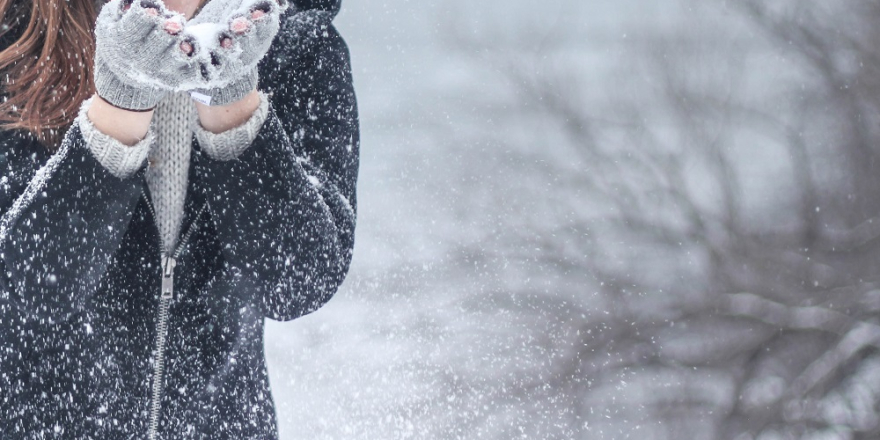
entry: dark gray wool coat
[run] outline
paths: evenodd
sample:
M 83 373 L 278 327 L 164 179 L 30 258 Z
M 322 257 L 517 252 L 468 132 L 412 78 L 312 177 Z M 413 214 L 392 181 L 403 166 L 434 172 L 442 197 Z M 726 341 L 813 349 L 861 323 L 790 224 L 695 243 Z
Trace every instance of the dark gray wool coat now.
M 194 142 L 182 231 L 188 235 L 176 254 L 171 297 L 162 298 L 163 266 L 158 231 L 152 218 L 144 167 L 127 180 L 109 173 L 90 153 L 76 125 L 67 132 L 61 148 L 53 155 L 25 132 L 0 131 L 0 257 L 0 439 L 147 439 L 152 428 L 159 439 L 277 439 L 275 414 L 263 351 L 263 319 L 290 320 L 316 310 L 331 298 L 346 275 L 352 256 L 359 146 L 358 121 L 347 47 L 331 23 L 339 7 L 339 1 L 295 1 L 282 20 L 282 28 L 260 67 L 260 88 L 271 94 L 270 113 L 256 139 L 236 161 L 212 161 Z M 14 40 L 14 31 L 3 37 L 4 46 Z M 166 329 L 157 328 L 164 312 Z

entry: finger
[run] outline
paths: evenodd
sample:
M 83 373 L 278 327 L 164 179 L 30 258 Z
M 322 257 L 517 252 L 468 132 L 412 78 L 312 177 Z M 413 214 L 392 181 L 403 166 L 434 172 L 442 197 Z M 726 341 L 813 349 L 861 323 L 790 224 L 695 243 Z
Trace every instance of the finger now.
M 265 14 L 276 13 L 280 14 L 287 10 L 289 6 L 289 0 L 245 0 L 243 7 L 250 11 L 258 10 L 262 10 Z
M 192 56 L 195 52 L 195 45 L 193 41 L 189 40 L 185 40 L 179 43 L 179 50 L 184 54 L 188 56 Z
M 165 17 L 160 15 L 163 11 L 161 5 L 151 1 L 143 0 L 135 0 L 126 7 L 126 11 L 119 22 L 120 38 L 134 39 L 137 41 L 144 38 L 163 24 Z
M 231 38 L 229 32 L 219 24 L 211 23 L 204 23 L 193 25 L 187 21 L 184 28 L 184 39 L 194 46 L 194 53 L 198 54 L 201 52 L 206 56 L 217 49 L 220 45 L 221 39 L 226 38 Z
M 228 62 L 227 54 L 230 43 L 235 43 L 227 30 L 216 24 L 210 23 L 205 23 L 192 26 L 187 24 L 182 34 L 183 38 L 179 52 L 186 55 L 188 62 L 195 67 L 200 81 L 205 82 L 213 81 L 222 75 L 223 70 Z
M 226 49 L 230 49 L 234 47 L 234 41 L 231 37 L 227 35 L 222 35 L 219 42 L 221 48 Z
M 262 0 L 254 3 L 248 10 L 247 13 L 239 13 L 233 16 L 229 23 L 229 30 L 236 35 L 243 35 L 249 33 L 254 27 L 269 25 L 270 27 L 278 21 L 278 15 L 279 7 L 268 0 Z
M 251 21 L 247 18 L 243 16 L 239 16 L 232 19 L 229 26 L 230 31 L 231 31 L 237 35 L 242 35 L 246 33 L 251 29 L 252 25 Z
M 258 20 L 250 20 L 249 15 L 233 17 L 229 25 L 229 33 L 233 39 L 233 45 L 235 53 L 234 57 L 242 66 L 251 66 L 263 57 L 270 46 L 279 28 L 279 16 L 275 14 L 266 15 Z M 264 11 L 260 8 L 256 11 Z
M 236 42 L 232 35 L 226 31 L 222 31 L 217 33 L 214 37 L 215 44 L 211 48 L 207 48 L 209 57 L 208 56 L 209 63 L 205 62 L 205 66 L 208 72 L 204 77 L 209 80 L 221 77 L 225 74 L 226 70 L 234 67 L 237 56 L 237 51 Z
M 252 20 L 259 20 L 269 15 L 273 14 L 280 15 L 287 7 L 287 0 L 244 0 L 238 8 L 229 15 L 232 17 L 245 16 Z
M 257 20 L 262 18 L 272 13 L 277 13 L 280 8 L 277 2 L 273 1 L 264 0 L 257 2 L 249 8 L 249 12 L 252 19 Z
M 151 0 L 140 0 L 140 6 L 144 14 L 154 17 L 158 17 L 160 14 L 160 12 L 164 12 L 164 9 L 161 4 Z M 129 9 L 130 8 L 133 3 L 129 5 Z
M 173 16 L 166 19 L 164 23 L 163 27 L 165 31 L 172 35 L 176 35 L 180 33 L 184 28 L 184 24 L 182 18 L 177 16 Z

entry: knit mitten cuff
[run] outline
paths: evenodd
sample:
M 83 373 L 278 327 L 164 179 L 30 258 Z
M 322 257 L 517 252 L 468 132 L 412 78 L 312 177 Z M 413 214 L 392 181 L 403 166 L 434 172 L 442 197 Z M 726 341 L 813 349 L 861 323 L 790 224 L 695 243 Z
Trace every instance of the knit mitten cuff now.
M 93 99 L 87 99 L 81 106 L 76 121 L 79 126 L 86 143 L 94 157 L 112 174 L 121 179 L 125 179 L 133 175 L 144 165 L 154 138 L 154 132 L 151 125 L 144 139 L 133 146 L 127 146 L 115 139 L 99 131 L 88 118 L 87 113 Z
M 106 101 L 119 108 L 131 110 L 148 110 L 154 108 L 166 93 L 167 91 L 155 87 L 138 84 L 128 84 L 117 77 L 112 70 L 103 63 L 96 63 L 96 71 L 94 77 L 96 87 L 98 95 Z
M 192 92 L 211 98 L 209 102 L 205 102 L 204 98 L 199 99 L 197 95 L 193 95 L 194 99 L 205 104 L 213 106 L 221 106 L 230 104 L 240 100 L 257 88 L 258 80 L 258 76 L 257 69 L 255 68 L 248 73 L 230 83 L 224 87 L 211 89 L 197 89 Z
M 239 126 L 220 133 L 211 133 L 202 127 L 197 118 L 193 120 L 192 127 L 201 148 L 211 159 L 222 161 L 233 160 L 240 156 L 253 142 L 268 116 L 269 102 L 268 96 L 260 92 L 260 105 L 246 122 Z

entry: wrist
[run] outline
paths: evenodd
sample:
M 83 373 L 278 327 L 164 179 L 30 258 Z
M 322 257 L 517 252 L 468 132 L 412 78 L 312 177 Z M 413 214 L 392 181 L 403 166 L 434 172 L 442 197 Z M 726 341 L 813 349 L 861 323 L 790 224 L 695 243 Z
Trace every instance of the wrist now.
M 221 133 L 239 126 L 247 122 L 261 104 L 261 98 L 259 92 L 255 89 L 240 99 L 226 105 L 220 105 L 210 106 L 197 102 L 195 103 L 197 110 L 200 125 L 207 131 L 214 133 Z
M 241 100 L 256 89 L 258 84 L 258 76 L 257 69 L 255 68 L 222 87 L 207 89 L 197 89 L 192 91 L 199 94 L 197 102 L 201 102 L 207 105 L 218 106 L 225 106 Z
M 153 114 L 153 110 L 141 111 L 133 111 L 120 108 L 103 99 L 100 95 L 95 94 L 87 113 L 88 118 L 97 130 L 111 137 L 128 146 L 133 146 L 145 137 L 149 128 Z

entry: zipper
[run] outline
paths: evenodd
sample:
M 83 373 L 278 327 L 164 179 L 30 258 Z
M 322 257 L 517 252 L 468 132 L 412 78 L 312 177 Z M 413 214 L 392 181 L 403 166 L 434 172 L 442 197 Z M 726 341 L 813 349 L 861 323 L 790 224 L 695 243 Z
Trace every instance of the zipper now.
M 148 429 L 148 440 L 155 440 L 158 434 L 159 419 L 161 407 L 162 384 L 164 377 L 164 365 L 170 306 L 174 299 L 174 270 L 179 256 L 194 230 L 198 220 L 208 205 L 206 201 L 200 209 L 189 226 L 185 234 L 172 252 L 167 251 L 160 235 L 159 238 L 160 248 L 161 274 L 162 278 L 159 308 L 156 324 L 156 334 L 153 372 L 152 377 L 150 415 Z M 156 214 L 152 203 L 147 195 L 146 190 L 142 188 L 142 193 L 147 203 L 149 210 L 158 229 L 158 225 L 155 220 Z

